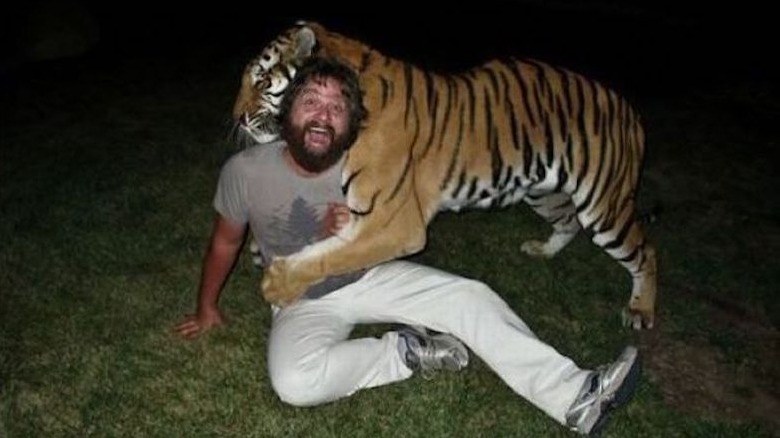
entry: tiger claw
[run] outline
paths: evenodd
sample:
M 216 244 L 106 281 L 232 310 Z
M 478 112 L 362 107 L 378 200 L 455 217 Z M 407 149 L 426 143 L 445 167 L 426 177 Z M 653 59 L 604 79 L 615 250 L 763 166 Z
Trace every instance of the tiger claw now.
M 652 329 L 654 325 L 654 322 L 652 316 L 644 316 L 641 312 L 627 308 L 624 308 L 621 313 L 622 325 L 631 328 L 635 330 Z

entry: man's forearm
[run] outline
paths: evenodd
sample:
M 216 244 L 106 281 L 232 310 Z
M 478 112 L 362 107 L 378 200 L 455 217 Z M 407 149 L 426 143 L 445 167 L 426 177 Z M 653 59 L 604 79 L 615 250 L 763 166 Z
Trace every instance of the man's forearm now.
M 208 250 L 205 258 L 204 258 L 201 281 L 199 289 L 198 308 L 198 312 L 205 311 L 210 311 L 216 309 L 222 288 L 228 277 L 235 262 L 240 245 L 237 246 L 211 245 Z

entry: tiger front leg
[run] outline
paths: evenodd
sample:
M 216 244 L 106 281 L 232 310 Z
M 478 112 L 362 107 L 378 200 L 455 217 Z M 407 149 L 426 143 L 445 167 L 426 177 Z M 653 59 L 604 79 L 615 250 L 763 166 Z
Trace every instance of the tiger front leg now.
M 555 193 L 536 197 L 528 196 L 525 200 L 530 207 L 552 225 L 553 232 L 546 241 L 536 240 L 525 241 L 521 246 L 521 251 L 531 256 L 538 257 L 551 258 L 574 239 L 581 228 L 576 215 L 576 209 L 569 196 L 564 193 Z
M 316 283 L 319 280 L 314 276 L 294 275 L 295 270 L 290 268 L 291 263 L 288 261 L 288 257 L 279 257 L 274 259 L 264 272 L 261 284 L 261 292 L 265 300 L 270 303 L 280 307 L 284 307 L 296 301 L 305 293 L 309 286 Z
M 337 235 L 308 246 L 299 252 L 290 256 L 275 258 L 264 274 L 262 285 L 262 292 L 265 299 L 272 303 L 283 307 L 292 303 L 302 296 L 310 286 L 319 282 L 330 276 L 348 273 L 372 267 L 380 263 L 414 253 L 422 249 L 426 241 L 426 224 L 415 203 L 411 198 L 398 208 L 391 217 L 386 214 L 387 210 L 379 208 L 369 215 L 352 221 Z
M 284 307 L 294 302 L 302 296 L 309 287 L 323 280 L 327 275 L 324 271 L 321 260 L 328 251 L 333 251 L 333 248 L 344 244 L 344 240 L 337 237 L 331 237 L 322 241 L 306 247 L 297 253 L 284 257 L 275 257 L 270 264 L 264 271 L 261 287 L 261 293 L 265 300 L 280 307 Z
M 565 231 L 555 230 L 549 237 L 547 241 L 531 240 L 524 242 L 521 246 L 521 250 L 528 255 L 535 257 L 551 258 L 568 244 L 577 235 L 578 229 L 574 231 Z

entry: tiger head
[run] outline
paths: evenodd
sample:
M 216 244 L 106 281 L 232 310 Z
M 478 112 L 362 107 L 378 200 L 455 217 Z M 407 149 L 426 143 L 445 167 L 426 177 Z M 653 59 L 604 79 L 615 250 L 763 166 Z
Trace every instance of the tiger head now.
M 233 108 L 233 119 L 237 124 L 239 141 L 253 143 L 266 143 L 279 138 L 280 126 L 277 119 L 282 98 L 285 90 L 294 77 L 298 68 L 305 59 L 314 53 L 316 42 L 315 33 L 301 21 L 296 26 L 283 33 L 264 48 L 260 54 L 249 62 L 243 73 L 240 89 Z

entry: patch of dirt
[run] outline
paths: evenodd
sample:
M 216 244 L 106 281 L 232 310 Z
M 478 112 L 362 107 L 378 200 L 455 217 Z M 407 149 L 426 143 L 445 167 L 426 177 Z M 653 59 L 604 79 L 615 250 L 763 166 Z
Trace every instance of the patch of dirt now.
M 780 430 L 780 345 L 780 332 L 767 321 L 732 304 L 707 300 L 711 308 L 711 324 L 716 329 L 736 331 L 750 341 L 750 357 L 740 361 L 728 360 L 720 349 L 704 340 L 684 340 L 676 339 L 660 327 L 640 334 L 645 372 L 652 381 L 660 387 L 665 401 L 676 409 L 697 416 L 721 420 L 762 422 Z M 703 298 L 697 294 L 696 299 Z

